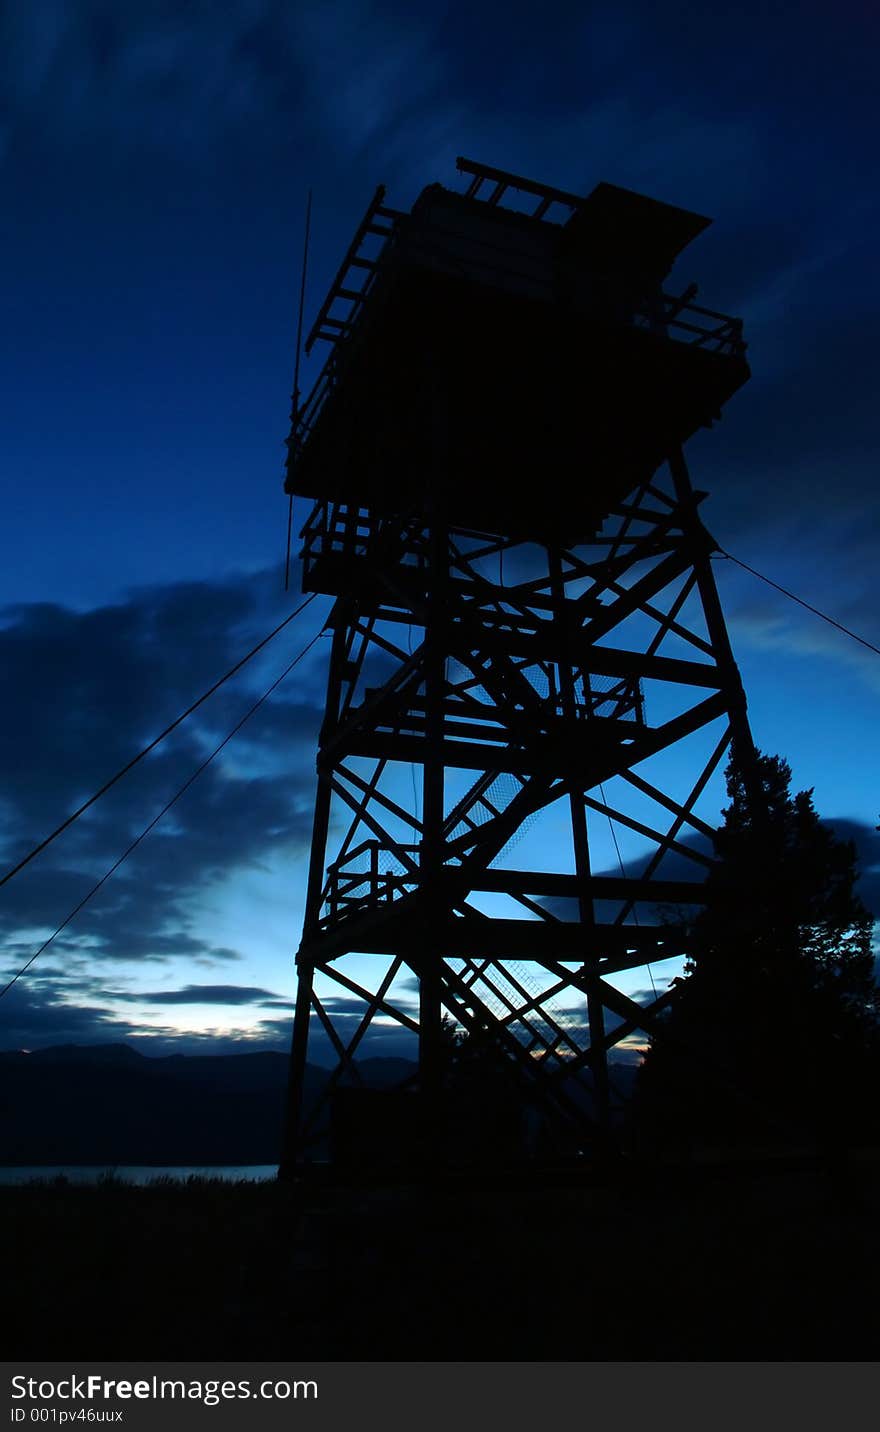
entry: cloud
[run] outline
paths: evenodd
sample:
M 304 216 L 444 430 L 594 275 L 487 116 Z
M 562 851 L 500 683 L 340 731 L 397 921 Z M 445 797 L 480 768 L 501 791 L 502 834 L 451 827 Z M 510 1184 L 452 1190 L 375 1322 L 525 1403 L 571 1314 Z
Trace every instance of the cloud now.
M 817 609 L 811 612 L 732 563 L 716 560 L 716 573 L 731 636 L 738 652 L 746 644 L 758 651 L 820 657 L 852 672 L 875 691 L 880 690 L 880 664 L 876 653 L 863 643 L 867 641 L 880 646 L 880 630 L 877 626 L 875 584 L 876 553 L 870 541 L 836 542 L 828 529 L 829 544 L 840 550 L 847 549 L 847 560 L 843 570 L 831 569 L 822 562 L 806 581 L 802 571 L 789 573 L 786 561 L 772 550 L 748 552 L 749 564 Z M 860 641 L 830 624 L 836 621 L 864 640 Z M 791 551 L 791 543 L 780 543 L 780 552 Z M 832 621 L 823 621 L 818 612 L 823 610 Z
M 161 155 L 165 190 L 176 168 L 221 169 L 230 214 L 241 206 L 243 174 L 276 189 L 326 173 L 322 240 L 341 257 L 371 182 L 387 180 L 391 203 L 407 203 L 432 179 L 455 184 L 453 160 L 460 151 L 570 189 L 587 189 L 603 177 L 715 215 L 718 221 L 681 262 L 681 286 L 695 276 L 706 304 L 744 314 L 755 374 L 724 427 L 705 449 L 725 535 L 800 510 L 814 537 L 830 481 L 853 498 L 873 493 L 874 410 L 872 337 L 877 304 L 869 277 L 880 212 L 868 185 L 869 146 L 844 140 L 846 115 L 874 88 L 870 67 L 841 31 L 821 25 L 823 54 L 846 54 L 846 71 L 817 63 L 810 24 L 793 34 L 781 17 L 762 16 L 759 54 L 739 14 L 732 31 L 713 11 L 698 24 L 687 15 L 687 42 L 648 5 L 551 8 L 536 38 L 533 6 L 511 4 L 504 19 L 455 3 L 411 10 L 384 0 L 314 0 L 288 7 L 271 0 L 236 0 L 221 6 L 135 0 L 121 9 L 103 0 L 7 7 L 0 22 L 0 65 L 7 64 L 7 125 L 21 133 L 23 154 L 39 134 L 78 196 L 114 151 L 139 175 L 138 214 L 160 181 L 141 169 L 145 153 Z M 716 56 L 736 78 L 736 104 L 720 103 Z M 803 136 L 790 134 L 790 105 L 799 103 Z M 279 222 L 278 209 L 263 209 L 266 226 Z M 812 112 L 808 103 L 825 95 L 825 110 Z
M 273 0 L 234 0 L 223 6 L 133 0 L 122 9 L 106 0 L 37 1 L 33 5 L 7 8 L 0 22 L 0 77 L 5 83 L 9 141 L 37 143 L 71 154 L 101 143 L 104 164 L 154 156 L 178 165 L 223 167 L 256 142 L 266 154 L 310 132 L 332 153 L 360 149 L 423 104 L 426 92 L 441 91 L 442 76 L 432 41 L 438 24 L 364 0 L 307 0 L 292 7 Z
M 826 822 L 839 839 L 851 841 L 856 849 L 860 874 L 856 888 L 856 892 L 870 912 L 880 921 L 880 831 L 862 822 L 844 818 L 837 818 Z
M 175 1024 L 144 1023 L 108 1006 L 127 1002 L 158 1007 L 190 1004 L 186 990 L 168 992 L 170 997 L 162 998 L 160 991 L 138 996 L 129 992 L 107 991 L 96 973 L 86 971 L 73 978 L 53 971 L 16 983 L 3 999 L 3 1027 L 0 1050 L 35 1049 L 67 1045 L 128 1044 L 149 1055 L 209 1053 L 214 1054 L 270 1049 L 287 1052 L 290 1044 L 291 1015 L 237 1027 L 234 1008 L 262 1005 L 264 991 L 230 986 L 203 987 L 194 1003 L 214 1004 L 231 1012 L 222 1021 L 222 1027 L 182 1030 Z
M 76 148 L 100 138 L 119 154 L 137 148 L 195 156 L 206 152 L 250 122 L 257 122 L 294 103 L 299 67 L 284 9 L 270 0 L 238 0 L 224 7 L 135 0 L 122 9 L 103 0 L 38 0 L 32 5 L 6 8 L 0 31 L 5 58 L 4 70 L 12 130 L 50 138 L 53 144 Z
M 122 1018 L 81 996 L 74 1002 L 70 1002 L 68 982 L 42 979 L 37 982 L 20 981 L 3 998 L 3 1049 L 29 1049 L 55 1045 L 87 1045 L 99 1043 L 135 1043 L 141 1039 L 143 1031 L 135 1022 Z M 163 1031 L 158 1030 L 146 1037 L 159 1049 L 163 1040 Z
M 289 1007 L 289 1002 L 270 991 L 258 987 L 223 984 L 225 985 L 190 985 L 174 990 L 113 992 L 107 996 L 111 999 L 158 1005 L 199 1005 L 216 1004 L 226 1006 L 257 1005 L 263 1007 Z
M 395 13 L 364 0 L 313 0 L 290 9 L 289 24 L 295 50 L 305 57 L 305 95 L 320 119 L 324 130 L 345 152 L 355 154 L 394 128 L 403 115 L 421 111 L 427 99 L 438 92 L 443 70 L 431 42 L 437 25 L 414 12 Z
M 860 875 L 855 891 L 872 914 L 880 920 L 880 834 L 865 822 L 844 818 L 822 820 L 839 839 L 851 842 L 855 845 Z M 657 879 L 685 880 L 694 878 L 694 864 L 685 856 L 672 851 L 666 854 L 657 873 Z M 567 898 L 551 897 L 539 902 L 551 913 L 564 920 L 576 919 L 576 902 Z M 622 868 L 596 874 L 621 874 L 626 879 L 640 878 L 644 870 L 645 859 L 623 862 Z M 697 851 L 709 852 L 709 843 L 699 834 L 686 834 L 679 837 L 680 844 Z
M 14 698 L 0 707 L 0 838 L 5 864 L 11 865 L 237 660 L 271 624 L 250 595 L 246 580 L 234 578 L 225 582 L 176 584 L 133 593 L 123 602 L 81 613 L 58 606 L 28 606 L 6 610 L 0 630 L 0 657 Z M 280 692 L 199 778 L 60 938 L 57 947 L 65 955 L 87 948 L 91 960 L 197 958 L 209 964 L 237 959 L 237 951 L 203 938 L 194 923 L 194 899 L 244 869 L 258 870 L 280 850 L 292 859 L 305 849 L 311 826 L 313 752 L 321 700 L 315 666 L 305 661 L 294 688 Z M 282 669 L 282 653 L 272 651 L 261 664 L 236 678 L 0 893 L 0 931 L 18 945 L 47 933 L 62 920 L 248 709 L 267 674 Z

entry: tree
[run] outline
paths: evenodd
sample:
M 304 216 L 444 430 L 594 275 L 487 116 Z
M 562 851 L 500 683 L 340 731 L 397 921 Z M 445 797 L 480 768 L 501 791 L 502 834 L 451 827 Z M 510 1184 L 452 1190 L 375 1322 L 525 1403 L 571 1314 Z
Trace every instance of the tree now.
M 690 954 L 678 994 L 646 1056 L 639 1083 L 637 1103 L 640 1121 L 688 1136 L 765 1139 L 771 1131 L 782 1137 L 852 1135 L 870 1114 L 868 1095 L 871 1071 L 877 1063 L 878 996 L 873 977 L 872 918 L 854 890 L 858 876 L 855 849 L 819 820 L 810 791 L 790 793 L 791 770 L 782 758 L 757 753 L 749 763 L 731 762 L 726 772 L 729 802 L 714 838 L 716 861 L 706 881 L 706 907 L 688 929 Z
M 458 1028 L 445 1014 L 441 1026 L 441 1047 L 443 1051 L 445 1105 L 448 1117 L 447 1150 L 453 1161 L 470 1164 L 495 1164 L 517 1161 L 525 1155 L 527 1137 L 527 1110 L 531 1105 L 530 1090 L 520 1067 L 492 1028 L 475 1026 L 468 1031 Z

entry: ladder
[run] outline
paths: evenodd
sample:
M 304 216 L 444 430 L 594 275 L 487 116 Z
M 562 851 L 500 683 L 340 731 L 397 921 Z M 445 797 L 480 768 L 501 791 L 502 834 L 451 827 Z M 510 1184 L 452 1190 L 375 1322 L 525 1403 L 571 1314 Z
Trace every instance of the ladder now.
M 398 224 L 404 213 L 384 205 L 385 186 L 379 185 L 376 190 L 323 302 L 305 343 L 305 350 L 308 355 L 316 341 L 323 340 L 335 345 L 349 335 L 370 293 L 388 243 L 396 236 Z

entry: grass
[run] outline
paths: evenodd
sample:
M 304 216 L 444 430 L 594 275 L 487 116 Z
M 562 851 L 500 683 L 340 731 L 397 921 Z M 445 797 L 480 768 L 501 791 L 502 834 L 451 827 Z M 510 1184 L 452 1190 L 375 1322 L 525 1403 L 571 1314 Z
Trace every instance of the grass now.
M 276 1184 L 160 1180 L 140 1188 L 109 1179 L 93 1187 L 41 1182 L 0 1189 L 4 1237 L 4 1303 L 9 1314 L 6 1359 L 482 1361 L 874 1360 L 880 1337 L 875 1294 L 880 1268 L 876 1233 L 880 1199 L 880 1160 L 863 1156 L 835 1175 L 807 1163 L 628 1171 L 626 1176 L 601 1183 L 552 1176 L 526 1182 L 501 1175 L 360 1186 L 325 1183 L 293 1190 Z

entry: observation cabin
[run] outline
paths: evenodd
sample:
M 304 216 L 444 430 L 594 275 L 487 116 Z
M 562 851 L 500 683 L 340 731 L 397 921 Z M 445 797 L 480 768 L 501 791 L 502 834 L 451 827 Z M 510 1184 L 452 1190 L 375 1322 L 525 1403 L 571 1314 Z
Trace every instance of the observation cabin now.
M 455 527 L 575 546 L 594 535 L 608 510 L 701 427 L 713 424 L 723 405 L 749 377 L 741 321 L 694 304 L 695 284 L 676 296 L 665 285 L 676 258 L 711 222 L 694 213 L 603 181 L 584 198 L 459 158 L 463 193 L 430 184 L 406 213 L 389 207 L 381 186 L 369 206 L 304 344 L 329 343 L 329 357 L 303 405 L 295 394 L 285 491 L 318 503 L 307 531 L 305 589 L 340 590 L 338 582 L 309 561 L 309 533 L 368 532 L 388 517 L 438 520 Z

